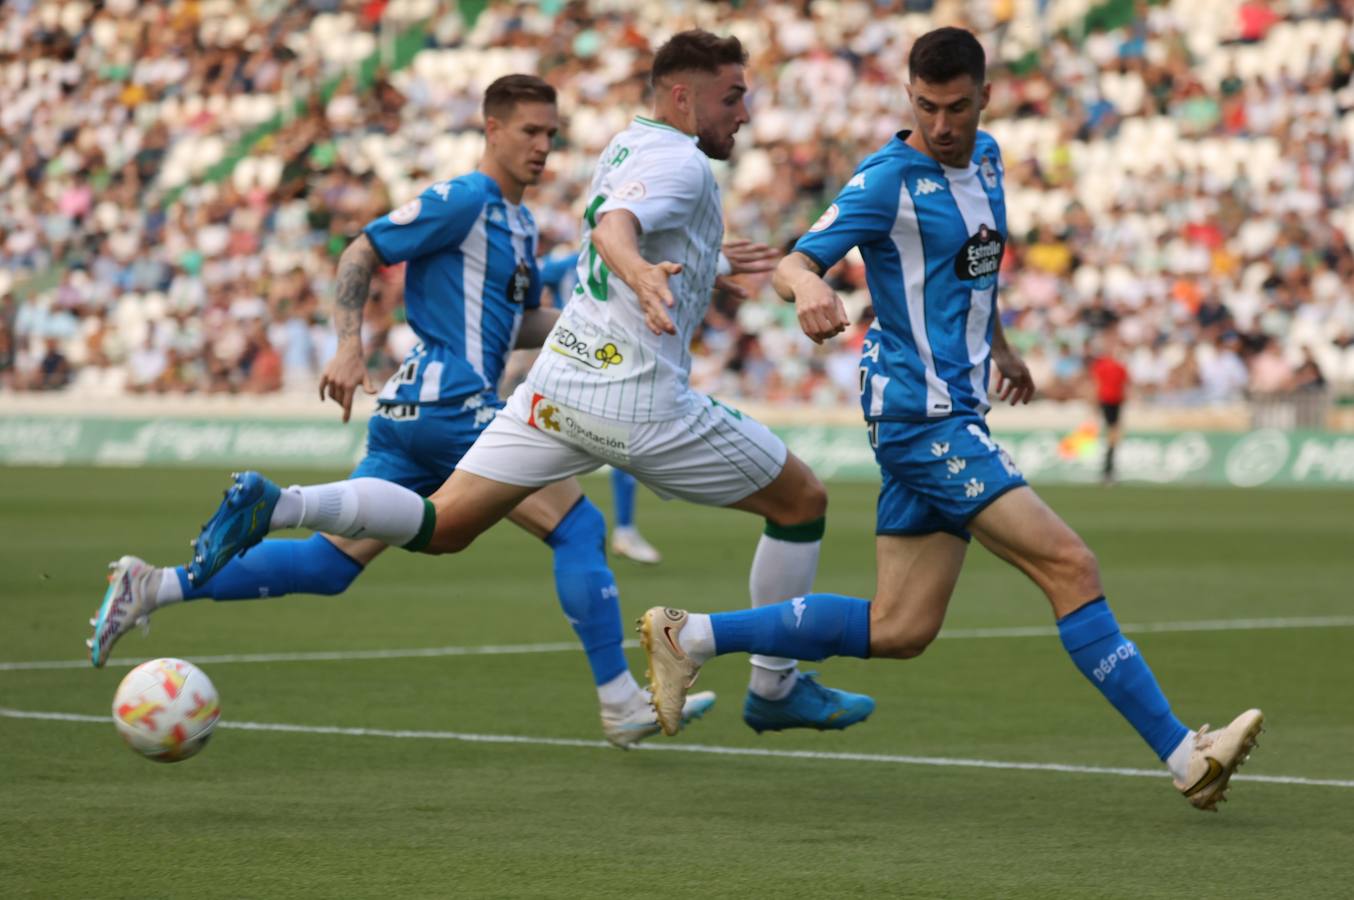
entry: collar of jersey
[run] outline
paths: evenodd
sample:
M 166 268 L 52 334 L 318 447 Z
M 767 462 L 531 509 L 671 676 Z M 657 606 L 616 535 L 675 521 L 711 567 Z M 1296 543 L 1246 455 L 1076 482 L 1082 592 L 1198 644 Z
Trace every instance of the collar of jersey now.
M 912 133 L 906 129 L 895 133 L 894 138 L 898 145 L 897 150 L 904 155 L 908 154 L 933 168 L 941 170 L 946 177 L 951 178 L 963 177 L 975 173 L 977 169 L 977 164 L 971 161 L 967 168 L 951 167 L 916 149 L 906 142 L 906 138 Z
M 698 140 L 697 136 L 687 134 L 665 123 L 644 116 L 636 115 L 635 118 L 636 123 L 658 129 L 672 132 L 694 141 Z
M 483 185 L 485 190 L 489 195 L 491 201 L 496 201 L 501 203 L 511 211 L 517 211 L 523 204 L 514 204 L 506 200 L 502 193 L 500 186 L 493 178 L 482 172 L 475 170 L 471 174 L 478 177 Z

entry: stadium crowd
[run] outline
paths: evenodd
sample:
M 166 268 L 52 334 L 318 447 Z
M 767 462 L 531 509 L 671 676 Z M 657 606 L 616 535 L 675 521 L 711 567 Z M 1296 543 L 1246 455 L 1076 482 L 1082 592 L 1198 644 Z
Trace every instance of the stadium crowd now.
M 479 151 L 478 93 L 508 71 L 537 71 L 557 86 L 566 123 L 544 184 L 529 196 L 547 251 L 565 252 L 577 242 L 582 194 L 599 151 L 644 103 L 648 53 L 666 34 L 693 24 L 737 34 L 749 48 L 752 116 L 730 166 L 719 164 L 729 233 L 785 246 L 808 227 L 865 156 L 906 123 L 905 58 L 912 38 L 939 23 L 967 24 L 983 38 L 993 60 L 986 126 L 1003 142 L 1011 237 L 1003 267 L 1002 320 L 1049 398 L 1084 396 L 1086 358 L 1117 347 L 1141 396 L 1169 404 L 1229 403 L 1249 396 L 1354 386 L 1354 0 L 1182 0 L 1131 9 L 1122 24 L 1084 32 L 1061 4 L 988 3 L 907 2 L 699 3 L 540 2 L 491 4 L 471 23 L 433 0 L 86 2 L 17 1 L 0 5 L 0 390 L 263 393 L 310 388 L 334 345 L 325 319 L 337 254 L 362 225 L 433 181 L 469 170 Z M 693 380 L 700 389 L 734 398 L 837 406 L 855 400 L 857 355 L 870 312 L 858 257 L 832 274 L 859 327 L 821 348 L 808 341 L 764 282 L 743 305 L 717 295 L 701 334 Z M 401 317 L 399 272 L 385 271 L 366 312 L 373 377 L 385 377 L 416 339 Z M 424 21 L 423 49 L 401 66 L 393 35 Z M 368 80 L 355 65 L 370 55 L 382 63 Z M 230 167 L 230 149 L 244 141 L 242 158 Z

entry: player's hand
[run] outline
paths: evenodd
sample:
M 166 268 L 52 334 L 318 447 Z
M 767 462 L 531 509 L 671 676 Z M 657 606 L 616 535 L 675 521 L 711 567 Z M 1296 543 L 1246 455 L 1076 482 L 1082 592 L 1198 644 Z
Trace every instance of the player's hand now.
M 342 422 L 347 423 L 350 418 L 352 405 L 356 390 L 359 386 L 368 394 L 375 393 L 365 362 L 360 343 L 343 343 L 326 366 L 320 380 L 319 391 L 322 403 L 328 396 L 343 408 Z
M 849 325 L 847 314 L 843 303 L 836 293 L 820 278 L 805 279 L 794 291 L 796 311 L 799 324 L 803 332 L 817 344 L 843 332 Z
M 998 370 L 998 375 L 995 393 L 998 402 L 1008 401 L 1012 406 L 1029 403 L 1035 392 L 1035 385 L 1030 371 L 1020 356 L 1008 347 L 992 348 L 992 359 Z
M 668 311 L 676 304 L 668 282 L 670 277 L 681 272 L 683 267 L 678 263 L 665 261 L 642 269 L 633 287 L 647 326 L 654 334 L 676 334 L 676 330 Z
M 730 295 L 740 301 L 748 299 L 751 295 L 750 291 L 736 280 L 730 275 L 723 275 L 716 278 L 714 284 L 716 290 L 722 291 Z
M 729 241 L 723 244 L 722 251 L 731 266 L 731 274 L 758 273 L 773 271 L 781 253 L 776 249 L 767 245 L 742 239 Z

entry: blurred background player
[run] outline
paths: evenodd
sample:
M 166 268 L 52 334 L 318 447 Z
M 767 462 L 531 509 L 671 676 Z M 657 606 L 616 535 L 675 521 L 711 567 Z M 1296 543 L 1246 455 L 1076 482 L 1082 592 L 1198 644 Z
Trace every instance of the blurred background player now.
M 610 546 L 613 553 L 638 563 L 654 565 L 661 562 L 661 554 L 641 534 L 636 523 L 637 480 L 621 468 L 611 467 L 610 474 L 613 513 Z M 563 309 L 577 282 L 578 252 L 556 253 L 543 257 L 539 262 L 543 289 L 549 293 L 556 308 Z M 524 352 L 521 356 L 530 358 L 519 364 L 523 376 L 536 354 Z
M 320 382 L 320 393 L 340 403 L 346 423 L 358 387 L 372 393 L 360 330 L 373 276 L 380 265 L 405 264 L 405 297 L 410 321 L 421 339 L 381 391 L 369 429 L 367 454 L 350 477 L 387 480 L 424 495 L 439 487 L 502 404 L 495 390 L 515 336 L 517 345 L 538 347 L 559 314 L 540 307 L 540 278 L 536 266 L 537 228 L 521 196 L 542 174 L 558 124 L 555 90 L 536 76 L 510 75 L 491 83 L 483 98 L 486 150 L 476 172 L 430 186 L 419 197 L 367 225 L 339 259 L 334 324 L 340 343 Z M 506 516 L 553 548 L 556 587 L 563 610 L 583 644 L 597 686 L 604 730 L 609 741 L 623 748 L 657 731 L 650 707 L 625 663 L 617 586 L 604 558 L 604 519 L 571 477 L 523 498 Z M 180 567 L 160 569 L 128 555 L 116 562 L 89 642 L 92 664 L 102 667 L 118 637 L 162 605 L 209 596 L 216 600 L 254 599 L 296 593 L 341 594 L 388 544 L 370 537 L 317 534 L 306 540 L 270 540 L 227 563 L 208 585 Z M 714 700 L 710 694 L 693 703 L 693 715 L 700 715 Z M 352 512 L 335 506 L 331 513 L 341 518 Z
M 1105 426 L 1104 435 L 1105 453 L 1101 478 L 1106 485 L 1115 482 L 1115 452 L 1121 439 L 1122 429 L 1120 424 L 1122 409 L 1131 379 L 1127 368 L 1119 358 L 1121 350 L 1120 344 L 1111 328 L 1102 334 L 1101 351 L 1093 360 L 1088 369 L 1095 395 Z
M 656 51 L 653 66 L 654 116 L 639 116 L 612 140 L 599 158 L 584 219 L 578 284 L 530 373 L 443 485 L 428 500 L 396 484 L 364 478 L 282 491 L 255 472 L 240 476 L 200 535 L 190 571 L 204 582 L 225 563 L 273 529 L 290 527 L 371 536 L 417 551 L 459 552 L 534 491 L 559 479 L 595 470 L 604 464 L 624 467 L 659 494 L 754 513 L 765 523 L 748 578 L 755 607 L 804 594 L 813 587 L 825 527 L 826 489 L 767 427 L 689 387 L 691 338 L 706 313 L 718 275 L 770 271 L 775 250 L 738 241 L 725 244 L 721 200 L 709 160 L 729 158 L 739 129 L 747 121 L 745 53 L 738 39 L 695 30 L 678 33 Z M 743 720 L 757 731 L 797 728 L 842 729 L 867 718 L 875 707 L 872 698 L 824 687 L 784 656 L 755 656 Z
M 910 52 L 908 90 L 917 129 L 900 132 L 861 164 L 830 207 L 778 267 L 774 285 L 782 297 L 795 302 L 800 326 L 817 342 L 844 332 L 849 322 L 840 299 L 820 276 L 856 246 L 862 253 L 879 328 L 877 340 L 866 342 L 861 360 L 861 402 L 883 478 L 877 512 L 877 587 L 874 601 L 825 593 L 798 596 L 780 605 L 706 616 L 655 606 L 640 619 L 641 642 L 649 656 L 654 700 L 665 732 L 676 731 L 683 699 L 705 659 L 733 651 L 817 659 L 835 655 L 908 659 L 920 655 L 939 632 L 973 534 L 994 554 L 1020 569 L 1042 589 L 1050 602 L 1064 648 L 1077 667 L 1164 761 L 1181 793 L 1198 809 L 1215 810 L 1234 771 L 1252 750 L 1264 717 L 1258 709 L 1247 710 L 1219 732 L 1192 731 L 1177 719 L 1137 646 L 1123 636 L 1104 596 L 1098 564 L 1083 540 L 1037 496 L 987 430 L 989 365 L 997 363 L 997 399 L 1026 403 L 1035 390 L 1028 368 L 1005 340 L 996 307 L 997 276 L 1007 233 L 1000 152 L 994 139 L 977 128 L 990 94 L 982 47 L 966 29 L 942 28 L 919 37 Z

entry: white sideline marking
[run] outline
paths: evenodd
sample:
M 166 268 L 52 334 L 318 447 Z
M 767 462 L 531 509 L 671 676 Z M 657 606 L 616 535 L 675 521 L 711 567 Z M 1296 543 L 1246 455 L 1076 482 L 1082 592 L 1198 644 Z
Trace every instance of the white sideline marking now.
M 1135 777 L 1169 777 L 1165 770 L 1086 766 L 1051 763 L 1012 762 L 954 758 L 856 753 L 778 750 L 687 744 L 655 743 L 639 745 L 639 750 L 767 758 L 821 760 L 845 762 L 866 762 L 908 765 L 1050 772 Z M 614 750 L 607 742 L 576 739 L 434 731 L 397 730 L 274 723 L 241 722 L 221 720 L 217 728 L 251 731 L 264 731 L 319 735 L 453 741 L 472 743 L 529 745 Z M 16 710 L 0 707 L 0 717 L 6 718 L 108 724 L 112 717 L 69 713 Z M 1354 780 L 1304 778 L 1296 776 L 1238 775 L 1233 779 L 1261 783 L 1344 788 L 1354 788 Z
M 570 641 L 532 644 L 440 647 L 399 649 L 232 654 L 194 657 L 192 661 L 197 664 L 338 661 L 548 653 L 579 651 L 582 647 L 578 643 Z M 1122 624 L 1121 632 L 1128 633 L 1206 632 L 1354 627 L 1354 616 L 1338 616 L 1261 618 Z M 1057 636 L 1057 626 L 1016 626 L 942 630 L 939 639 L 983 639 Z M 0 671 L 18 671 L 86 668 L 90 666 L 88 659 L 74 660 L 20 661 L 0 662 Z M 109 659 L 108 667 L 133 667 L 147 658 L 132 659 Z M 628 640 L 621 645 L 630 650 L 639 646 L 638 641 Z

